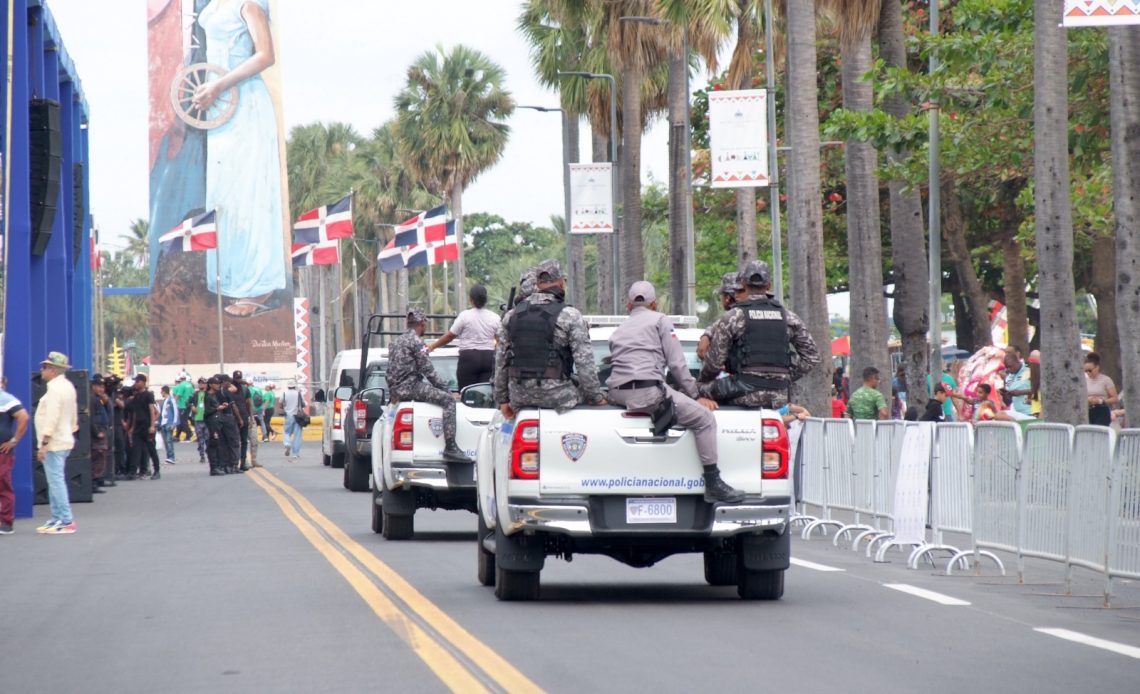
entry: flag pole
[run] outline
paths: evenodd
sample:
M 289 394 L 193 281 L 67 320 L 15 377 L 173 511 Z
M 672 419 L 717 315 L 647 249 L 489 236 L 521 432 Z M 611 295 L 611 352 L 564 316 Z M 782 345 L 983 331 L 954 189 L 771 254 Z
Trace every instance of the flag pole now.
M 219 366 L 219 373 L 225 373 L 224 341 L 223 322 L 223 307 L 220 268 L 220 226 L 215 226 L 215 271 L 217 304 L 218 326 Z

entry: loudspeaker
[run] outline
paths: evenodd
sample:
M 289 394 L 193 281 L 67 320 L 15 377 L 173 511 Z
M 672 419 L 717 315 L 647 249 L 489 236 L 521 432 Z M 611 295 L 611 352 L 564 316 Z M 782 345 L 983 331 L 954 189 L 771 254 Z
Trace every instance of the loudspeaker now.
M 92 470 L 90 457 L 76 460 L 69 459 L 66 464 L 65 474 L 68 485 L 69 502 L 74 503 L 85 503 L 94 501 Z M 49 503 L 45 471 L 42 462 L 35 461 L 33 472 L 34 504 L 40 505 Z
M 31 254 L 40 255 L 45 253 L 52 234 L 52 227 L 56 214 L 61 177 L 62 149 L 62 135 L 60 125 L 60 102 L 48 99 L 31 99 L 29 106 L 30 199 L 31 207 Z
M 76 391 L 77 399 L 77 410 L 80 415 L 89 414 L 90 394 L 90 388 L 87 369 L 69 369 L 65 374 L 66 379 L 71 382 Z M 31 406 L 33 410 L 37 407 L 40 400 L 46 392 L 46 384 L 42 379 L 41 372 L 34 372 L 32 379 L 32 387 L 31 391 L 32 399 Z
M 68 460 L 90 458 L 91 446 L 91 430 L 90 415 L 86 413 L 80 413 L 78 417 L 79 429 L 74 433 L 75 442 L 74 446 Z
M 75 163 L 73 167 L 73 256 L 73 264 L 78 265 L 84 248 L 85 237 L 84 230 L 85 212 L 84 203 L 85 197 L 83 167 L 82 163 Z

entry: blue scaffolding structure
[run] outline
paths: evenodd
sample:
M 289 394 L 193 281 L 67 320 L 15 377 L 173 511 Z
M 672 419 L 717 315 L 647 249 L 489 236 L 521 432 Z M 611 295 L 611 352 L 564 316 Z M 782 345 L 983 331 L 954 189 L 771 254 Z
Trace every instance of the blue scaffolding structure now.
M 76 69 L 65 48 L 45 0 L 0 0 L 0 48 L 7 57 L 8 72 L 0 72 L 0 150 L 3 154 L 2 175 L 5 293 L 3 370 L 11 393 L 30 409 L 32 376 L 49 350 L 68 354 L 75 368 L 92 368 L 92 285 L 89 206 L 88 109 Z M 50 99 L 60 102 L 62 162 L 58 202 L 50 241 L 43 256 L 31 254 L 31 234 L 29 104 L 32 99 Z M 13 475 L 17 517 L 32 517 L 33 501 L 32 439 L 27 435 L 16 448 Z M 76 196 L 74 172 L 80 163 L 82 188 Z M 81 239 L 77 243 L 75 219 L 81 219 Z

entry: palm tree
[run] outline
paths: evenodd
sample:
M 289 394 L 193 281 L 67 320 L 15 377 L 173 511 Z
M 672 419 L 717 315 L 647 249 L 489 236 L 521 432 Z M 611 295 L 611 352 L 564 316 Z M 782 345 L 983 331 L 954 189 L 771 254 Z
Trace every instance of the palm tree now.
M 441 46 L 422 55 L 409 67 L 405 86 L 395 99 L 397 113 L 397 136 L 401 158 L 423 188 L 446 192 L 455 221 L 457 242 L 459 246 L 455 283 L 456 305 L 462 305 L 465 289 L 462 225 L 462 195 L 465 188 L 482 172 L 497 162 L 502 155 L 510 129 L 503 121 L 514 111 L 514 101 L 504 86 L 506 75 L 502 68 L 479 51 L 460 45 L 447 52 Z
M 797 0 L 786 4 L 788 97 L 786 111 L 793 155 L 789 164 L 790 177 L 788 213 L 792 304 L 815 339 L 823 358 L 821 366 L 811 371 L 796 384 L 796 401 L 812 412 L 828 412 L 830 379 L 828 366 L 831 361 L 824 264 L 820 168 L 820 141 L 818 105 L 815 0 Z
M 927 338 L 930 288 L 927 275 L 927 260 L 922 205 L 918 190 L 902 180 L 892 180 L 888 183 L 890 202 L 890 226 L 894 281 L 894 322 L 901 336 L 909 402 L 921 408 L 928 398 L 924 385 L 928 374 L 929 353 Z M 882 0 L 879 23 L 880 54 L 887 67 L 906 70 L 908 66 L 900 0 Z M 885 101 L 883 110 L 900 121 L 908 116 L 910 108 L 900 95 L 891 95 Z M 887 151 L 888 161 L 901 163 L 910 157 L 909 152 L 893 149 Z
M 1038 268 L 1038 287 L 1041 305 L 1049 310 L 1041 312 L 1041 370 L 1043 414 L 1048 420 L 1076 425 L 1087 421 L 1087 392 L 1084 378 L 1075 366 L 1081 362 L 1080 337 L 1076 321 L 1075 292 L 1073 273 L 1073 237 L 1068 148 L 1068 56 L 1066 30 L 1058 26 L 1057 18 L 1062 16 L 1062 0 L 1035 0 L 1034 63 L 1034 160 L 1036 237 Z
M 138 267 L 146 268 L 150 266 L 151 250 L 151 240 L 149 236 L 149 220 L 136 219 L 129 223 L 128 229 L 130 234 L 127 238 L 127 244 L 125 251 L 127 258 Z
M 865 367 L 874 366 L 884 373 L 891 373 L 887 342 L 888 335 L 883 287 L 881 234 L 877 151 L 871 142 L 849 139 L 846 144 L 847 209 L 846 214 L 849 261 L 851 374 L 860 374 Z M 836 21 L 838 27 L 842 69 L 842 92 L 844 108 L 861 113 L 870 113 L 874 106 L 872 82 L 863 78 L 872 67 L 871 37 L 879 19 L 881 0 L 826 0 L 822 6 Z M 883 379 L 881 387 L 885 395 L 890 396 L 890 379 Z
M 1109 27 L 1110 100 L 1114 183 L 1114 206 L 1116 247 L 1116 301 L 1123 382 L 1134 388 L 1140 381 L 1140 303 L 1136 300 L 1140 292 L 1140 138 L 1136 137 L 1140 130 L 1140 57 L 1140 27 Z

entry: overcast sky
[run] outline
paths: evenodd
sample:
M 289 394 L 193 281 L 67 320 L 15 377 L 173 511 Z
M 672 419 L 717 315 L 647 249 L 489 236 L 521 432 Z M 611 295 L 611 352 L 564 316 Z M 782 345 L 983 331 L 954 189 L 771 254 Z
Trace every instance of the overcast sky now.
M 393 98 L 403 84 L 407 66 L 420 54 L 438 43 L 447 46 L 462 43 L 483 51 L 507 71 L 507 87 L 519 104 L 557 105 L 557 95 L 540 87 L 534 78 L 525 41 L 515 28 L 520 3 L 513 0 L 422 0 L 410 2 L 346 0 L 280 0 L 276 21 L 280 37 L 279 58 L 283 73 L 285 128 L 316 121 L 346 120 L 364 134 L 393 116 Z M 91 206 L 105 246 L 125 232 L 130 220 L 148 216 L 148 150 L 146 4 L 143 0 L 47 0 L 79 73 L 90 109 L 91 167 Z M 520 110 L 511 118 L 512 134 L 502 160 L 473 184 L 464 198 L 464 212 L 486 211 L 508 219 L 547 224 L 552 213 L 562 215 L 561 139 L 559 115 Z M 667 180 L 666 128 L 655 123 L 643 141 L 643 180 Z M 589 138 L 583 129 L 584 159 L 589 159 Z M 704 73 L 693 76 L 694 87 L 707 81 Z

